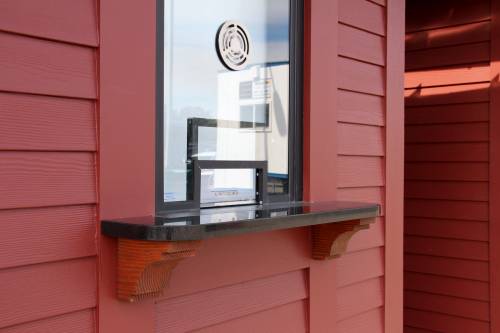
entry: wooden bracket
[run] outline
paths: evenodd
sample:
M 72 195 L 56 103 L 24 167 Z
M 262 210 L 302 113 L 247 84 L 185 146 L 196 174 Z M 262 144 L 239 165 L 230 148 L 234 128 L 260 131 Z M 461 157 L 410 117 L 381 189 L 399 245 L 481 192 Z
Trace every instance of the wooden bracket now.
M 186 258 L 194 256 L 202 241 L 162 242 L 143 241 L 118 238 L 118 268 L 117 291 L 117 297 L 122 300 L 130 302 L 134 302 L 142 299 L 146 297 L 155 297 L 159 296 L 167 285 L 172 271 L 180 261 Z
M 202 241 L 147 241 L 118 238 L 118 263 L 117 298 L 129 302 L 135 302 L 147 297 L 159 297 L 168 284 L 171 272 L 181 260 L 194 256 Z M 356 232 L 369 228 L 369 224 L 373 223 L 375 219 L 365 219 L 317 225 L 312 226 L 312 259 L 323 260 L 335 258 L 345 253 L 349 241 Z
M 348 243 L 354 234 L 361 230 L 368 229 L 370 224 L 374 222 L 374 219 L 365 219 L 361 220 L 356 220 L 337 223 L 333 223 L 317 225 L 312 226 L 312 258 L 316 260 L 325 260 L 339 257 L 346 252 Z

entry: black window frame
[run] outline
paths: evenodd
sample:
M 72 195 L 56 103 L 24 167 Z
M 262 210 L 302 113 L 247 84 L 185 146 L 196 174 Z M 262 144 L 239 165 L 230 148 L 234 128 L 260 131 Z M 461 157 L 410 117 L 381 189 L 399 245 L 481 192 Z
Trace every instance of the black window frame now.
M 289 57 L 290 65 L 289 92 L 289 113 L 288 164 L 289 168 L 288 179 L 288 194 L 271 194 L 267 196 L 269 202 L 293 202 L 302 200 L 303 186 L 303 176 L 302 172 L 303 154 L 303 102 L 304 86 L 303 82 L 304 54 L 304 0 L 290 0 L 290 29 L 289 33 L 290 43 Z M 156 145 L 155 164 L 155 210 L 157 214 L 167 211 L 200 209 L 199 201 L 191 200 L 172 202 L 164 202 L 164 96 L 164 9 L 165 1 L 171 0 L 157 0 L 156 65 L 156 126 L 155 141 Z

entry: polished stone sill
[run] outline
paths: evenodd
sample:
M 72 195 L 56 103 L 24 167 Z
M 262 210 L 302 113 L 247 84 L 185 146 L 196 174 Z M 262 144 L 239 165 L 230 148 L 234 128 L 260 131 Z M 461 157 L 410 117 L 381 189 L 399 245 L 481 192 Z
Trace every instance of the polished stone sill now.
M 201 209 L 193 211 L 171 211 L 155 216 L 151 216 L 106 220 L 101 222 L 101 230 L 104 235 L 117 238 L 148 241 L 188 241 L 275 230 L 279 230 L 325 224 L 338 223 L 347 221 L 369 219 L 378 216 L 380 212 L 380 206 L 376 204 L 335 201 L 330 202 L 312 202 L 278 203 L 262 205 Z

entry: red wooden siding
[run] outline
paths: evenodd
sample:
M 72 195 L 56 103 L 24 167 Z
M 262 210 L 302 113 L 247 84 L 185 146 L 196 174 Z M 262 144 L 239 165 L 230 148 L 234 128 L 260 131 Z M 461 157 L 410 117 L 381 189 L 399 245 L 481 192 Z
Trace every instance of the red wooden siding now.
M 94 0 L 65 1 L 55 0 L 41 2 L 31 0 L 13 1 L 7 0 L 0 3 L 0 117 L 0 198 L 0 219 L 3 230 L 0 237 L 0 331 L 5 333 L 66 332 L 88 333 L 96 331 L 95 313 L 97 285 L 96 270 L 97 265 L 95 236 L 96 228 L 96 114 L 95 101 L 97 94 L 96 64 L 97 30 L 97 8 Z
M 3 91 L 18 92 L 79 98 L 96 99 L 96 62 L 95 53 L 93 48 L 74 45 L 68 43 L 54 42 L 26 36 L 21 36 L 9 33 L 0 32 L 0 43 L 2 47 L 0 55 L 0 62 L 10 65 L 2 68 L 3 74 L 0 80 L 0 89 Z
M 2 110 L 0 117 L 0 150 L 34 150 L 67 151 L 95 151 L 96 145 L 95 125 L 96 121 L 94 101 L 90 100 L 63 98 L 23 94 L 0 93 L 0 106 Z M 35 118 L 44 119 L 44 121 L 34 122 Z
M 490 332 L 489 257 L 489 200 L 490 118 L 489 97 L 490 67 L 490 2 L 486 0 L 438 1 L 431 6 L 421 1 L 409 0 L 407 9 L 406 60 L 405 86 L 406 90 L 405 248 L 405 332 Z
M 155 301 L 149 300 L 129 306 L 114 299 L 115 268 L 115 242 L 105 237 L 101 238 L 102 245 L 99 297 L 99 326 L 102 331 L 159 333 L 166 332 L 308 332 L 337 331 L 343 333 L 384 332 L 388 321 L 398 324 L 398 320 L 391 317 L 395 309 L 386 312 L 386 261 L 385 237 L 389 227 L 400 222 L 395 220 L 387 224 L 382 215 L 372 227 L 353 238 L 347 254 L 338 260 L 323 262 L 311 261 L 309 228 L 305 228 L 209 240 L 204 243 L 197 256 L 180 263 L 173 273 L 169 286 L 164 295 Z M 386 187 L 386 138 L 389 130 L 401 133 L 402 127 L 386 129 L 387 83 L 387 8 L 384 0 L 307 0 L 306 6 L 310 21 L 306 29 L 306 53 L 305 162 L 305 197 L 316 200 L 338 199 L 377 202 L 385 207 Z M 155 14 L 154 1 L 132 2 L 109 0 L 101 3 L 100 34 L 100 135 L 99 139 L 100 191 L 100 212 L 102 218 L 153 214 L 154 170 L 154 85 L 154 20 Z M 388 333 L 398 333 L 401 328 L 393 325 Z M 117 135 L 124 138 L 119 146 L 115 144 Z M 129 63 L 141 63 L 145 65 L 131 67 Z M 392 112 L 403 112 L 395 107 Z M 402 180 L 392 177 L 395 183 Z
M 206 242 L 198 255 L 176 268 L 165 296 L 156 302 L 155 312 L 156 332 L 165 332 L 204 329 L 213 326 L 222 328 L 237 325 L 234 321 L 247 322 L 264 310 L 268 315 L 259 319 L 267 320 L 271 327 L 287 326 L 284 316 L 278 316 L 272 320 L 274 312 L 280 313 L 283 307 L 298 302 L 307 302 L 309 292 L 304 270 L 310 265 L 310 245 L 308 241 L 308 229 L 303 228 L 286 231 L 227 238 Z M 307 323 L 307 312 L 303 312 L 294 320 L 298 323 Z M 195 311 L 186 311 L 185 306 L 199 309 Z
M 211 289 L 216 289 L 256 279 L 260 279 L 306 268 L 310 264 L 309 255 L 309 242 L 303 238 L 307 236 L 307 228 L 288 230 L 284 232 L 273 232 L 264 234 L 253 234 L 240 238 L 224 238 L 204 244 L 203 249 L 198 255 L 176 269 L 177 274 L 173 274 L 170 283 L 170 288 L 159 301 L 163 301 L 172 297 L 177 297 Z M 206 274 L 215 256 L 219 263 L 215 266 L 223 265 L 224 269 Z M 203 281 L 192 277 L 203 276 Z
M 387 9 L 382 2 L 372 2 L 364 0 L 340 0 L 339 5 L 339 23 L 338 96 L 337 109 L 338 115 L 337 136 L 338 156 L 337 169 L 338 199 L 343 200 L 353 200 L 375 202 L 385 206 L 385 164 L 384 160 L 386 149 L 386 97 L 386 25 Z M 337 262 L 337 316 L 339 332 L 384 332 L 384 277 L 385 269 L 384 264 L 385 224 L 383 208 L 382 216 L 368 231 L 355 235 L 349 247 L 349 253 Z
M 491 5 L 491 42 L 490 46 L 491 54 L 491 72 L 490 105 L 491 115 L 489 123 L 490 131 L 490 137 L 489 186 L 490 222 L 489 226 L 490 264 L 490 314 L 491 312 L 490 324 L 491 332 L 496 333 L 500 332 L 500 318 L 497 314 L 499 313 L 500 298 L 500 227 L 499 223 L 500 215 L 500 127 L 500 95 L 500 84 L 499 80 L 500 74 L 500 39 L 497 37 L 500 36 L 500 2 L 497 0 L 492 0 Z
M 307 301 L 302 300 L 281 306 L 268 310 L 266 310 L 219 324 L 202 329 L 193 331 L 197 333 L 209 333 L 232 332 L 244 333 L 267 332 L 276 332 L 299 333 L 308 332 L 308 324 L 306 319 L 303 314 L 308 311 L 308 306 Z
M 8 327 L 1 330 L 2 333 L 38 333 L 42 332 L 59 333 L 65 333 L 69 332 L 80 333 L 95 332 L 95 316 L 94 311 L 88 309 L 61 315 L 14 326 Z
M 301 270 L 263 278 L 188 295 L 176 298 L 171 298 L 157 303 L 156 309 L 157 313 L 156 324 L 158 332 L 186 332 L 226 322 L 262 311 L 266 311 L 306 300 L 308 296 L 306 274 L 305 270 Z M 298 319 L 305 318 L 302 312 Z
M 179 266 L 172 278 L 171 285 L 165 297 L 156 304 L 156 332 L 197 331 L 203 332 L 236 331 L 271 331 L 304 332 L 313 327 L 320 329 L 333 324 L 326 318 L 321 318 L 319 312 L 312 314 L 314 323 L 307 323 L 308 311 L 324 311 L 313 307 L 320 302 L 333 305 L 330 316 L 336 316 L 339 332 L 361 332 L 368 327 L 375 333 L 384 331 L 384 238 L 385 224 L 382 216 L 370 230 L 353 237 L 348 255 L 329 265 L 335 265 L 334 288 L 333 299 L 316 299 L 316 292 L 330 293 L 321 285 L 310 285 L 321 281 L 311 278 L 308 292 L 303 268 L 320 269 L 316 274 L 330 275 L 332 270 L 311 266 L 306 230 L 276 232 L 239 238 L 237 243 L 232 238 L 208 242 L 198 256 Z M 311 86 L 321 84 L 314 90 L 316 107 L 322 108 L 333 100 L 338 124 L 333 132 L 338 158 L 333 164 L 337 170 L 338 199 L 384 202 L 385 109 L 385 7 L 370 1 L 352 1 L 340 0 L 338 4 L 339 24 L 331 29 L 338 32 L 338 58 L 332 62 L 338 73 L 336 79 L 323 77 L 339 88 L 336 98 L 331 97 L 330 87 L 323 82 L 311 82 Z M 319 189 L 320 183 L 310 180 L 315 187 L 310 190 L 318 201 L 333 190 Z M 209 264 L 224 265 L 223 272 L 206 273 Z M 313 10 L 330 7 L 326 3 L 312 2 Z M 323 116 L 320 120 L 326 131 L 330 131 L 332 125 Z M 324 179 L 323 171 L 318 169 L 312 177 Z M 206 276 L 201 284 L 192 276 Z M 321 61 L 332 61 L 329 55 Z M 309 301 L 313 303 L 308 309 L 305 305 Z M 274 281 L 282 281 L 279 285 L 273 286 Z M 294 318 L 285 316 L 294 313 Z M 327 72 L 323 63 L 322 71 Z M 243 268 L 241 262 L 248 263 Z
M 98 45 L 97 16 L 97 7 L 95 1 L 82 0 L 69 2 L 64 0 L 46 0 L 42 2 L 35 0 L 3 0 L 0 4 L 0 30 L 72 43 L 86 45 L 94 47 Z
M 0 236 L 0 333 L 68 332 L 84 333 L 97 332 L 170 332 L 192 330 L 200 332 L 299 332 L 333 330 L 343 333 L 398 331 L 398 319 L 390 319 L 397 310 L 386 305 L 389 285 L 386 269 L 395 256 L 387 257 L 386 236 L 400 221 L 386 219 L 386 196 L 390 198 L 386 184 L 400 182 L 396 175 L 387 175 L 388 134 L 402 132 L 389 112 L 400 112 L 387 98 L 393 87 L 388 85 L 388 7 L 401 17 L 401 8 L 383 0 L 306 0 L 311 14 L 311 49 L 308 108 L 306 135 L 307 168 L 306 197 L 317 200 L 338 199 L 377 202 L 383 206 L 382 215 L 369 230 L 358 234 L 351 240 L 348 253 L 337 261 L 311 262 L 309 228 L 290 230 L 207 241 L 197 256 L 179 265 L 163 298 L 130 305 L 115 300 L 115 242 L 96 234 L 96 219 L 153 214 L 154 206 L 154 184 L 155 44 L 155 1 L 137 2 L 81 0 L 5 0 L 0 3 L 0 185 L 0 220 L 4 229 Z M 418 249 L 422 235 L 416 226 L 407 256 L 411 259 L 406 268 L 425 276 L 425 269 L 456 282 L 442 285 L 444 297 L 458 289 L 465 278 L 473 281 L 479 296 L 469 299 L 470 304 L 483 304 L 488 275 L 487 255 L 483 247 L 486 218 L 484 185 L 467 188 L 484 201 L 470 202 L 462 222 L 482 226 L 468 237 L 459 236 L 426 252 Z M 473 117 L 487 121 L 486 67 L 483 11 L 476 11 L 477 20 L 468 25 L 467 38 L 478 37 L 481 64 L 469 70 L 467 78 L 474 81 L 473 93 L 460 88 L 436 102 L 433 95 L 443 88 L 431 80 L 425 93 L 418 89 L 419 76 L 414 76 L 411 102 L 444 106 L 438 118 L 447 126 L 446 98 L 466 99 L 480 111 Z M 455 166 L 459 148 L 480 147 L 478 153 L 465 156 L 464 168 L 477 169 L 480 183 L 489 175 L 482 168 L 487 160 L 484 124 L 474 125 L 467 143 L 457 141 L 464 128 L 456 128 L 450 137 L 441 137 L 430 121 L 425 131 L 443 144 L 433 153 Z M 449 195 L 461 183 L 440 187 L 438 205 L 429 210 L 428 219 L 439 219 L 443 207 L 453 209 L 456 198 Z M 446 316 L 478 316 L 467 324 L 479 329 L 488 316 L 480 305 L 470 313 L 461 307 Z M 415 202 L 407 206 L 417 211 L 425 201 L 426 183 L 413 187 Z M 468 258 L 444 258 L 454 247 L 474 244 Z M 471 50 L 467 47 L 453 65 L 470 62 Z M 429 55 L 413 61 L 415 68 L 423 67 Z M 438 298 L 434 304 L 449 307 L 449 299 Z M 415 175 L 425 175 L 427 169 L 415 169 Z M 415 146 L 424 144 L 414 132 Z M 415 308 L 424 301 L 415 297 Z M 394 218 L 398 209 L 388 209 Z M 450 82 L 454 76 L 440 75 Z M 96 258 L 97 240 L 101 254 Z M 461 117 L 470 117 L 466 109 Z M 99 302 L 99 316 L 94 312 Z M 453 169 L 459 175 L 464 169 Z M 464 272 L 456 267 L 470 268 Z

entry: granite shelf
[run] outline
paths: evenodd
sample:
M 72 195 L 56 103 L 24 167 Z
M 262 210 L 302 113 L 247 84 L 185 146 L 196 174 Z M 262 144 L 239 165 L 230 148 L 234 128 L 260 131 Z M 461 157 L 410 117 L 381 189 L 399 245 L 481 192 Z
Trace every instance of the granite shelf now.
M 330 223 L 373 218 L 379 215 L 379 205 L 375 204 L 335 201 L 337 202 L 322 202 L 310 203 L 304 202 L 281 204 L 273 204 L 254 206 L 243 206 L 235 207 L 202 209 L 194 211 L 175 211 L 156 216 L 129 218 L 101 221 L 102 233 L 110 237 L 149 241 L 180 241 L 197 240 L 249 233 L 293 228 Z
M 213 238 L 311 226 L 311 243 L 312 259 L 323 260 L 335 258 L 343 254 L 351 237 L 360 230 L 367 229 L 380 213 L 380 206 L 376 204 L 333 201 L 335 202 L 313 202 L 279 203 L 260 205 L 203 209 L 192 211 L 172 211 L 152 216 L 106 220 L 101 222 L 101 233 L 107 236 L 117 238 L 118 264 L 117 297 L 122 300 L 132 302 L 148 297 L 159 296 L 168 283 L 171 272 L 180 261 L 195 255 L 203 240 Z

